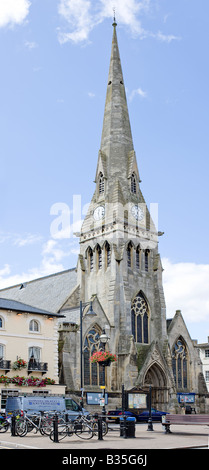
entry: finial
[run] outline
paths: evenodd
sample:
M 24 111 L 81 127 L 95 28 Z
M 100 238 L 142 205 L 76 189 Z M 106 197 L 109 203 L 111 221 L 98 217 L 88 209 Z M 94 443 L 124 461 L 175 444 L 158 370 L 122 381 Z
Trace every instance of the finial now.
M 112 26 L 117 26 L 115 15 L 115 6 L 113 9 L 114 16 L 113 18 L 113 22 Z

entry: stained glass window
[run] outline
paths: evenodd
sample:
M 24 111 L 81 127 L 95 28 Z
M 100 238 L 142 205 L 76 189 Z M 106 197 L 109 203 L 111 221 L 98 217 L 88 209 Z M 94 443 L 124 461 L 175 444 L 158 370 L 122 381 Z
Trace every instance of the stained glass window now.
M 146 345 L 149 341 L 149 312 L 147 303 L 144 297 L 140 291 L 134 299 L 131 306 L 131 315 L 132 333 L 133 337 L 134 335 L 134 340 L 139 343 L 146 343 Z
M 181 338 L 179 338 L 176 342 L 172 350 L 172 366 L 174 378 L 176 385 L 177 389 L 187 389 L 188 385 L 188 362 L 186 346 Z
M 104 372 L 103 367 L 101 367 L 96 363 L 91 363 L 90 358 L 94 352 L 98 351 L 103 349 L 102 343 L 100 341 L 100 336 L 101 332 L 99 331 L 98 327 L 94 326 L 87 334 L 84 343 L 83 355 L 84 357 L 84 385 L 92 385 L 99 386 L 104 384 Z

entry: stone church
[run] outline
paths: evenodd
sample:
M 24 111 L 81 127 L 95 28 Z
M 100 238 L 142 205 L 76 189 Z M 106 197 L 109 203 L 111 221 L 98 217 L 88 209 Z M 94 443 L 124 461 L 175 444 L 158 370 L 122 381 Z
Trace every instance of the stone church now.
M 160 409 L 169 409 L 174 411 L 177 403 L 177 392 L 195 392 L 197 409 L 204 411 L 204 396 L 207 391 L 202 372 L 202 367 L 197 346 L 190 336 L 180 311 L 177 311 L 172 319 L 166 320 L 166 309 L 162 281 L 162 266 L 158 246 L 159 233 L 154 224 L 152 215 L 141 192 L 139 171 L 132 136 L 116 31 L 116 22 L 114 21 L 111 53 L 102 133 L 95 178 L 95 190 L 80 232 L 80 252 L 76 268 L 29 282 L 21 286 L 15 286 L 0 291 L 0 296 L 10 298 L 54 312 L 64 314 L 66 319 L 60 319 L 59 332 L 60 382 L 66 384 L 68 390 L 75 393 L 80 393 L 81 385 L 85 391 L 99 391 L 104 382 L 109 396 L 119 405 L 122 385 L 128 390 L 135 388 L 146 390 L 152 384 L 152 393 L 153 405 Z M 105 349 L 116 355 L 117 361 L 104 369 L 89 360 L 92 353 L 102 348 L 100 337 L 104 329 L 108 339 Z M 82 379 L 81 381 L 80 352 L 82 346 Z M 80 328 L 80 312 L 82 312 L 82 335 Z M 88 315 L 92 306 L 95 316 Z

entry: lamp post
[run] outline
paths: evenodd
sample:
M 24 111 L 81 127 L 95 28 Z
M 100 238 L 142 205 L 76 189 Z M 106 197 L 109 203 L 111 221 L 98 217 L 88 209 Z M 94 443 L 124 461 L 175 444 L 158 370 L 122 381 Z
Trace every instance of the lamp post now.
M 102 414 L 106 415 L 105 400 L 105 366 L 104 364 L 102 365 L 103 369 L 103 405 Z M 103 345 L 103 349 L 105 352 L 105 346 L 109 339 L 108 335 L 106 334 L 105 329 L 103 329 L 99 339 L 100 339 L 100 341 Z
M 92 302 L 88 302 L 84 303 L 81 301 L 80 302 L 80 379 L 81 397 L 82 397 L 81 401 L 81 405 L 83 408 L 83 337 L 82 339 L 83 333 L 82 323 L 83 321 L 83 309 L 88 305 L 90 305 L 89 310 L 86 314 L 86 316 L 91 317 L 93 317 L 97 315 L 93 310 L 92 306 Z

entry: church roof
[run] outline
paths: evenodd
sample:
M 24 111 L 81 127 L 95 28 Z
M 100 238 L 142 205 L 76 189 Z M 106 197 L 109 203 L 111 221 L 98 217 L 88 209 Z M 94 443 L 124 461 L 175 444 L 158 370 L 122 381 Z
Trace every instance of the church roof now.
M 27 305 L 48 311 L 48 312 L 57 313 L 69 296 L 71 292 L 75 287 L 77 283 L 77 278 L 76 269 L 75 268 L 57 273 L 21 284 L 20 284 L 0 290 L 0 298 L 3 299 L 13 300 Z

